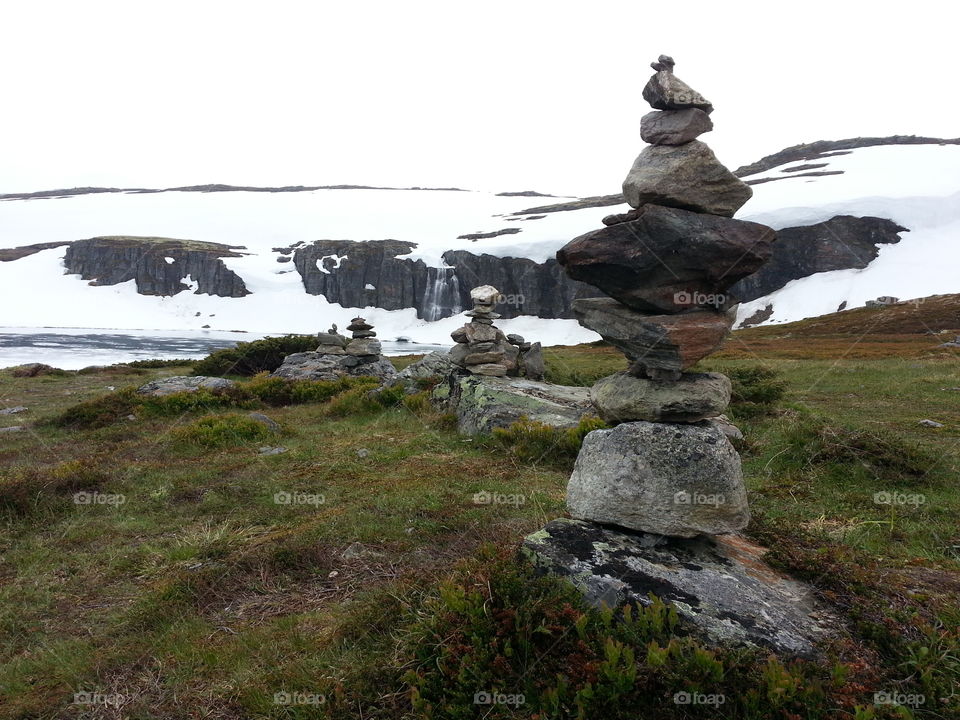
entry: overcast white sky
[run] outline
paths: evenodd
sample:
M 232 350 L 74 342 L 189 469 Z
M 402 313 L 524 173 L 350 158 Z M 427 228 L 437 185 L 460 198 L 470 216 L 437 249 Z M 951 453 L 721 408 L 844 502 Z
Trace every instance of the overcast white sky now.
M 958 3 L 948 1 L 715 2 L 583 1 L 386 2 L 245 0 L 0 1 L 0 144 L 0 193 L 89 185 L 152 187 L 216 182 L 259 185 L 355 183 L 359 184 L 455 186 L 498 191 L 527 189 L 581 195 L 616 192 L 640 148 L 639 119 L 649 109 L 640 94 L 656 55 L 667 52 L 677 60 L 676 74 L 715 103 L 715 130 L 703 138 L 731 168 L 798 142 L 866 135 L 913 134 L 960 136 Z

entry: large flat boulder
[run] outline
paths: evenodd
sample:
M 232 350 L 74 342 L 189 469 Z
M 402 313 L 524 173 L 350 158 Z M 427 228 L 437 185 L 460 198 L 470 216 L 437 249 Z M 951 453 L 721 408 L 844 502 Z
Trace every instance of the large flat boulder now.
M 752 189 L 720 163 L 710 148 L 701 141 L 694 140 L 680 145 L 652 145 L 645 148 L 636 159 L 622 186 L 625 198 L 630 206 L 636 208 L 648 202 L 731 218 L 753 195 Z
M 175 376 L 148 382 L 137 390 L 138 394 L 160 397 L 178 393 L 188 393 L 197 392 L 200 388 L 216 392 L 225 390 L 234 386 L 235 381 L 217 377 L 195 376 Z
M 635 374 L 648 374 L 653 371 L 668 373 L 679 373 L 719 348 L 730 331 L 736 316 L 735 307 L 723 313 L 704 310 L 668 315 L 651 315 L 631 309 L 610 298 L 585 298 L 576 300 L 573 307 L 578 322 L 585 327 L 592 329 L 627 356 L 631 363 L 631 371 Z
M 572 279 L 588 283 L 624 304 L 640 311 L 674 313 L 685 312 L 698 307 L 716 310 L 728 309 L 737 301 L 727 290 L 740 279 L 758 270 L 770 257 L 776 233 L 765 225 L 652 204 L 647 204 L 638 209 L 636 218 L 584 234 L 572 240 L 557 252 L 557 259 Z
M 712 424 L 680 424 L 637 421 L 621 424 L 612 429 L 595 430 L 586 435 L 567 486 L 567 506 L 572 517 L 656 534 L 680 537 L 737 532 L 746 526 L 750 518 L 739 455 L 722 430 Z
M 593 413 L 589 398 L 589 388 L 561 386 L 527 379 L 472 375 L 464 376 L 454 374 L 434 390 L 434 399 L 443 402 L 457 415 L 459 432 L 470 435 L 487 434 L 495 428 L 505 428 L 523 418 L 560 428 L 575 427 L 584 416 Z
M 816 607 L 809 587 L 771 569 L 763 562 L 764 549 L 736 535 L 690 539 L 668 538 L 613 528 L 579 520 L 557 519 L 524 539 L 523 552 L 541 571 L 569 578 L 592 606 L 617 608 L 626 603 L 650 605 L 650 593 L 675 607 L 682 629 L 710 645 L 760 647 L 784 656 L 817 657 L 817 641 L 826 637 L 838 624 L 827 608 Z
M 653 145 L 681 145 L 696 139 L 700 135 L 713 129 L 713 125 L 708 115 L 703 111 L 697 108 L 689 108 L 684 110 L 672 111 L 668 110 L 660 111 L 654 111 L 643 116 L 641 120 L 641 136 L 644 141 Z

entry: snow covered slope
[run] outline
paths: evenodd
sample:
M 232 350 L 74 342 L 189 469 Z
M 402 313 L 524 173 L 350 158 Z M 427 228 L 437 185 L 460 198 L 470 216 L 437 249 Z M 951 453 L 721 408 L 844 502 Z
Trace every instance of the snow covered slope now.
M 840 214 L 888 218 L 909 229 L 897 244 L 880 246 L 878 257 L 862 270 L 841 270 L 819 273 L 793 281 L 770 295 L 742 305 L 737 316 L 740 321 L 772 305 L 772 314 L 764 324 L 788 322 L 835 312 L 845 303 L 847 308 L 859 307 L 880 296 L 894 296 L 905 300 L 937 294 L 960 292 L 960 145 L 908 145 L 859 148 L 847 153 L 810 162 L 817 165 L 826 164 L 808 172 L 842 172 L 842 174 L 806 177 L 788 171 L 805 163 L 790 163 L 743 179 L 749 181 L 765 178 L 785 178 L 754 185 L 754 196 L 736 217 L 768 224 L 776 229 L 818 223 Z

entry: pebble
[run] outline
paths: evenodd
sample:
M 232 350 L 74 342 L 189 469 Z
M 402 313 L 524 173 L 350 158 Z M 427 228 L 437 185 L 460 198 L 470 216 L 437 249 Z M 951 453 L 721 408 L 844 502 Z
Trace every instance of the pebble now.
M 924 419 L 918 422 L 922 426 L 934 428 L 940 428 L 944 426 L 943 424 L 929 419 Z
M 276 455 L 281 454 L 287 452 L 287 448 L 283 447 L 260 447 L 258 455 Z
M 13 407 L 7 408 L 0 410 L 0 415 L 11 415 L 26 411 L 28 408 L 24 406 L 17 406 Z
M 365 448 L 361 448 L 356 451 L 356 455 L 360 458 L 365 458 L 369 456 L 371 452 L 367 449 Z
M 10 426 L 8 427 L 0 427 L 0 433 L 11 433 L 20 432 L 24 430 L 24 426 Z

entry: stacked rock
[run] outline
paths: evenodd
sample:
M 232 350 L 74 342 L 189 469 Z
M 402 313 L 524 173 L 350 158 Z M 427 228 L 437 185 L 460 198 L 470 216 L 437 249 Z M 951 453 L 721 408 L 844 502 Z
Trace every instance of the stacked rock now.
M 622 186 L 631 212 L 604 218 L 605 228 L 574 238 L 556 256 L 571 278 L 594 285 L 610 297 L 575 300 L 573 308 L 579 323 L 597 332 L 629 358 L 628 371 L 601 379 L 591 390 L 591 400 L 600 417 L 618 427 L 588 434 L 568 488 L 568 506 L 574 518 L 615 524 L 636 530 L 683 537 L 737 531 L 749 521 L 739 457 L 716 419 L 730 402 L 731 381 L 719 373 L 684 373 L 692 364 L 719 348 L 733 325 L 737 300 L 727 292 L 734 283 L 759 269 L 770 257 L 775 231 L 763 225 L 731 219 L 733 214 L 751 197 L 753 191 L 720 163 L 709 148 L 695 138 L 712 129 L 712 104 L 673 75 L 674 59 L 661 55 L 642 94 L 655 110 L 641 118 L 641 137 L 651 144 L 640 153 Z
M 352 334 L 352 339 L 346 346 L 345 350 L 347 354 L 362 358 L 369 357 L 378 357 L 381 352 L 381 343 L 376 339 L 376 334 L 373 330 L 373 326 L 366 322 L 364 318 L 358 317 L 353 319 L 347 328 Z
M 346 337 L 338 333 L 336 324 L 333 324 L 331 328 L 325 333 L 322 332 L 317 335 L 319 345 L 316 352 L 326 354 L 334 354 L 341 355 L 346 354 L 346 348 L 349 341 Z
M 500 293 L 494 286 L 486 285 L 472 289 L 471 296 L 474 306 L 467 314 L 472 321 L 450 334 L 457 344 L 450 352 L 449 357 L 457 365 L 474 374 L 498 377 L 522 375 L 539 381 L 544 375 L 541 343 L 527 343 L 520 335 L 507 336 L 493 324 L 501 316 L 493 310 Z

